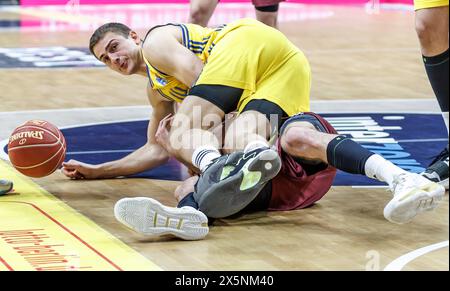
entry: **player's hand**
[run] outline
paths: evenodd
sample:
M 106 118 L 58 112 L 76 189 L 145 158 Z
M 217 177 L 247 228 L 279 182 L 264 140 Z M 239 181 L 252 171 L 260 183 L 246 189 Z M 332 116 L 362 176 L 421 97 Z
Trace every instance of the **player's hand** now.
M 171 151 L 169 136 L 169 129 L 171 125 L 171 123 L 173 119 L 174 118 L 172 114 L 169 114 L 160 121 L 158 128 L 155 134 L 155 138 L 157 143 L 161 146 L 168 152 L 170 153 Z
M 74 160 L 70 160 L 67 162 L 63 162 L 61 172 L 66 176 L 72 179 L 95 179 L 99 177 L 99 174 L 96 165 L 92 165 L 90 164 L 84 163 Z

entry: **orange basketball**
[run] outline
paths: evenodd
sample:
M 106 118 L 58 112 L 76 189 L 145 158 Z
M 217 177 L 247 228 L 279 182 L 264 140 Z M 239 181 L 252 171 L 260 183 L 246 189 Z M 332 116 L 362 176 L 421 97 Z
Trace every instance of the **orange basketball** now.
M 8 149 L 9 158 L 12 164 L 18 171 L 27 176 L 34 177 L 43 177 L 49 175 L 59 168 L 64 160 L 66 152 L 66 143 L 63 135 L 57 127 L 47 121 L 37 120 L 30 120 L 15 129 L 9 138 Z

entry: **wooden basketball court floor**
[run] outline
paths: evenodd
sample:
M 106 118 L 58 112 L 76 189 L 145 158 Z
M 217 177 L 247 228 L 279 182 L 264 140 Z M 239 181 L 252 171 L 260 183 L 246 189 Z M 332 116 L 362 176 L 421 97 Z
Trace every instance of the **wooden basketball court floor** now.
M 167 237 L 149 238 L 136 234 L 116 221 L 113 215 L 114 202 L 123 197 L 145 196 L 152 197 L 167 205 L 177 205 L 172 194 L 179 182 L 142 179 L 118 179 L 83 181 L 70 181 L 57 172 L 45 178 L 33 179 L 34 183 L 120 240 L 163 270 L 382 270 L 388 266 L 393 269 L 414 270 L 449 270 L 448 237 L 448 192 L 443 203 L 434 211 L 420 215 L 412 223 L 404 225 L 390 224 L 383 216 L 383 208 L 392 195 L 383 188 L 333 187 L 327 195 L 314 206 L 308 209 L 285 212 L 262 212 L 246 215 L 236 219 L 217 220 L 205 240 L 190 242 Z M 385 10 L 370 14 L 362 7 L 307 6 L 302 8 L 312 13 L 327 12 L 326 17 L 306 17 L 294 20 L 284 19 L 279 27 L 309 58 L 313 72 L 312 109 L 319 112 L 346 111 L 439 112 L 421 62 L 418 44 L 414 29 L 414 16 L 411 10 Z M 6 139 L 14 127 L 26 120 L 35 118 L 50 119 L 59 126 L 148 117 L 151 110 L 145 95 L 146 78 L 138 77 L 125 77 L 101 68 L 19 69 L 0 69 L 0 140 Z M 23 29 L 0 29 L 0 47 L 15 48 L 54 46 L 87 47 L 90 31 Z M 19 11 L 0 11 L 0 20 L 18 20 L 21 16 Z M 33 13 L 36 19 L 52 19 L 52 15 Z M 75 22 L 72 17 L 60 21 Z M 443 243 L 435 248 L 427 248 L 438 243 Z

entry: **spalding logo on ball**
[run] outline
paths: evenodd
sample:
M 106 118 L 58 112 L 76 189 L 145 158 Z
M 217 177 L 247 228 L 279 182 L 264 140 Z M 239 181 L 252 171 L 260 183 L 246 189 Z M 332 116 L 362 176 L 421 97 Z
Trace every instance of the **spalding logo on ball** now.
M 60 130 L 54 125 L 49 122 L 41 120 L 30 120 L 15 129 L 9 138 L 8 149 L 9 158 L 13 166 L 24 175 L 37 178 L 47 176 L 51 174 L 60 167 L 65 158 L 66 150 L 66 142 L 64 137 Z

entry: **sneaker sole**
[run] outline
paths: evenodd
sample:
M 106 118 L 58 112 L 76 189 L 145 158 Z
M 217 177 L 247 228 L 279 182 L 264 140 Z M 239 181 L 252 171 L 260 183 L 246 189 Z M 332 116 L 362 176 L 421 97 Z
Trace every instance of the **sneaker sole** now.
M 167 207 L 152 198 L 142 197 L 137 198 L 125 198 L 120 200 L 115 204 L 114 213 L 117 220 L 133 230 L 139 233 L 146 235 L 160 236 L 161 235 L 170 234 L 185 240 L 198 240 L 203 238 L 209 233 L 208 222 L 208 218 L 202 213 L 190 207 L 177 208 Z
M 384 209 L 384 215 L 386 219 L 394 223 L 401 224 L 408 223 L 417 215 L 425 211 L 430 211 L 436 208 L 441 200 L 443 199 L 445 191 L 444 187 L 435 183 L 431 183 L 423 186 L 419 189 L 412 190 L 412 191 L 399 197 L 395 197 L 388 203 Z
M 446 179 L 442 181 L 436 183 L 438 183 L 438 184 L 442 186 L 447 190 L 449 190 L 449 178 Z
M 260 153 L 246 164 L 239 173 L 211 186 L 207 192 L 203 193 L 198 199 L 199 209 L 209 217 L 216 218 L 223 218 L 235 214 L 243 209 L 254 200 L 266 183 L 275 177 L 281 169 L 281 160 L 277 152 L 273 150 L 267 150 Z

